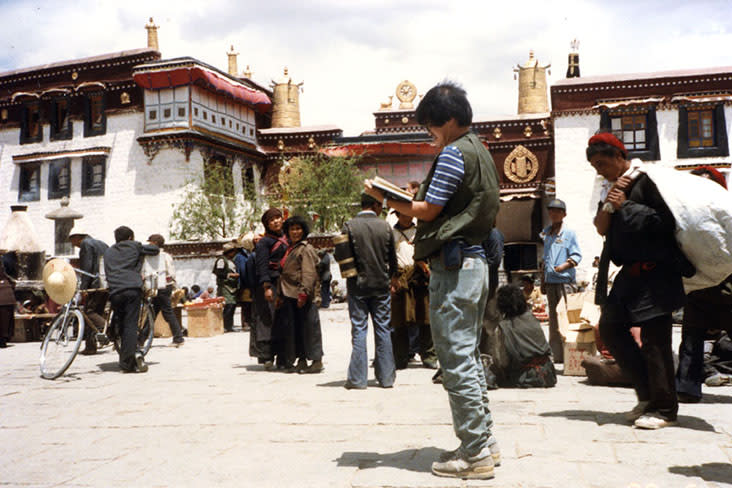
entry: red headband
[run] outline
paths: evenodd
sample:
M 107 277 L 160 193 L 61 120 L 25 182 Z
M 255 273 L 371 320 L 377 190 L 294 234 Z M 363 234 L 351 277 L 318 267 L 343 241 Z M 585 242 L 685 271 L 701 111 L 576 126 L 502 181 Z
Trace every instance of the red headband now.
M 697 169 L 706 171 L 711 175 L 711 179 L 726 189 L 727 189 L 726 181 L 724 175 L 714 168 L 710 166 L 703 165 L 698 167 Z
M 616 136 L 611 133 L 607 132 L 604 132 L 593 135 L 588 141 L 588 145 L 599 143 L 604 143 L 615 147 L 621 151 L 624 157 L 628 156 L 627 155 L 627 151 L 624 145 Z

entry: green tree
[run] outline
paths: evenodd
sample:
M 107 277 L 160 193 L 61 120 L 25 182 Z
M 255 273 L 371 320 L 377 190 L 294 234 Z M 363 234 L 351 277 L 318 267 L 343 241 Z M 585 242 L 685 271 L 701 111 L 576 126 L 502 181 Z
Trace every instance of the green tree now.
M 246 178 L 242 179 L 244 196 L 235 193 L 231 165 L 221 162 L 211 162 L 204 165 L 204 173 L 191 177 L 186 183 L 182 200 L 173 206 L 173 212 L 170 225 L 171 238 L 183 240 L 219 240 L 238 237 L 242 232 L 253 228 L 260 212 L 261 203 L 253 183 Z
M 294 158 L 284 165 L 280 175 L 281 197 L 284 204 L 297 214 L 310 215 L 314 213 L 319 215 L 318 227 L 321 232 L 339 230 L 345 221 L 352 217 L 354 209 L 359 201 L 364 176 L 358 168 L 359 157 L 329 156 L 318 154 Z

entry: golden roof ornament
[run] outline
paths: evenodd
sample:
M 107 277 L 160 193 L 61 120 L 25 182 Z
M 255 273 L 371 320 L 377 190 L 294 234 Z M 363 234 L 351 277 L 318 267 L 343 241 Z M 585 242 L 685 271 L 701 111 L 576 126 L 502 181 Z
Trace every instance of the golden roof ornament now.
M 231 45 L 230 49 L 227 53 L 228 59 L 228 73 L 233 76 L 237 76 L 238 72 L 237 57 L 239 53 L 234 50 L 234 46 Z
M 147 31 L 147 42 L 148 48 L 151 48 L 159 52 L 158 36 L 157 31 L 159 26 L 155 25 L 154 20 L 153 22 L 153 17 L 149 17 L 149 23 L 145 27 Z
M 243 74 L 243 77 L 250 79 L 252 78 L 253 74 L 250 68 L 250 65 L 247 65 L 246 68 L 242 74 Z
M 390 95 L 387 102 L 382 102 L 381 101 L 379 110 L 382 111 L 387 111 L 392 110 L 393 104 L 393 95 Z
M 547 74 L 550 74 L 550 70 L 551 65 L 540 66 L 538 61 L 534 56 L 533 49 L 529 54 L 529 58 L 524 65 L 517 65 L 514 69 L 514 79 L 518 73 L 519 89 L 518 114 L 533 113 L 545 113 L 549 112 L 547 78 Z
M 518 145 L 514 149 L 506 158 L 504 162 L 504 173 L 508 179 L 516 183 L 525 183 L 534 179 L 538 173 L 539 165 L 538 158 L 532 152 L 522 145 Z
M 272 123 L 271 128 L 300 127 L 299 92 L 302 88 L 303 82 L 295 84 L 289 74 L 288 68 L 286 66 L 283 71 L 283 75 L 278 81 L 272 81 L 273 95 Z
M 415 85 L 408 80 L 404 80 L 397 86 L 396 90 L 396 94 L 397 98 L 400 102 L 399 109 L 410 109 L 414 108 L 413 102 L 417 95 L 417 90 Z

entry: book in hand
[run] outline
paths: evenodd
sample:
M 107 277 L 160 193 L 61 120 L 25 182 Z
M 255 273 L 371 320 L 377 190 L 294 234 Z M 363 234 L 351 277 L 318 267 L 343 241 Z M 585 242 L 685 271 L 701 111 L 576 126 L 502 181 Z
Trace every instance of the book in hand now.
M 386 197 L 395 200 L 410 202 L 412 201 L 413 195 L 410 193 L 385 179 L 375 175 L 371 180 L 371 186 L 384 192 Z

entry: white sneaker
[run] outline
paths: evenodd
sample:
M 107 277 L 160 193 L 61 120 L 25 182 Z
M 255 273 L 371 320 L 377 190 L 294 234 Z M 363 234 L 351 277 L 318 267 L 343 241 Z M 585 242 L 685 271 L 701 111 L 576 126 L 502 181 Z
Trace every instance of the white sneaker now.
M 494 476 L 494 464 L 492 455 L 489 447 L 485 447 L 478 455 L 467 458 L 458 457 L 444 462 L 434 462 L 432 465 L 432 471 L 436 476 L 467 479 L 492 479 Z
M 649 401 L 639 401 L 632 410 L 623 414 L 626 420 L 630 422 L 634 422 L 635 421 L 645 414 L 645 410 L 649 404 Z
M 705 379 L 706 386 L 713 387 L 722 386 L 726 384 L 730 383 L 730 377 L 731 376 L 719 373 L 717 373 Z
M 665 427 L 670 426 L 677 425 L 677 420 L 669 420 L 663 417 L 657 413 L 649 413 L 643 415 L 637 419 L 634 423 L 634 427 L 642 429 L 652 430 L 656 430 Z
M 497 442 L 487 447 L 490 451 L 495 467 L 499 467 L 501 464 L 501 452 Z M 440 454 L 439 461 L 444 462 L 457 459 L 460 456 L 459 449 L 457 449 L 450 451 L 446 451 Z

